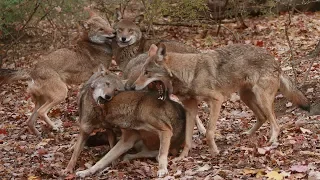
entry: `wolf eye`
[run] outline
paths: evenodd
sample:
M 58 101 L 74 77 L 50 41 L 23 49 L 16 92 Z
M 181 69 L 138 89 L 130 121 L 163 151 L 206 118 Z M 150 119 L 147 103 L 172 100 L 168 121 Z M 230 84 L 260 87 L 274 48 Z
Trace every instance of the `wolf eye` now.
M 133 29 L 130 29 L 129 32 L 130 33 L 132 34 L 133 33 Z
M 149 71 L 145 71 L 144 74 L 144 75 L 148 75 L 149 73 Z
M 97 29 L 100 31 L 101 31 L 105 30 L 102 28 Z
M 120 29 L 117 29 L 118 32 L 122 32 L 122 29 L 118 28 Z
M 108 82 L 106 82 L 106 85 L 109 86 L 111 84 Z

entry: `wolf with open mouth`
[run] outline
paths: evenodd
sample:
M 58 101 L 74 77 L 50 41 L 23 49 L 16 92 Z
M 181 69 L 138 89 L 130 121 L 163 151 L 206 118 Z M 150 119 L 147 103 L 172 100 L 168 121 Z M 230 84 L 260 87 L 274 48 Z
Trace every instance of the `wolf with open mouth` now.
M 144 65 L 139 76 L 130 89 L 141 90 L 154 81 L 162 81 L 164 86 L 164 92 L 168 92 L 177 95 L 182 102 L 187 112 L 186 141 L 184 149 L 178 159 L 181 159 L 188 155 L 192 140 L 192 134 L 197 112 L 197 104 L 203 100 L 207 102 L 210 107 L 210 115 L 208 127 L 206 135 L 210 150 L 213 156 L 219 153 L 214 139 L 218 117 L 223 101 L 234 92 L 239 92 L 241 100 L 252 110 L 257 117 L 257 122 L 246 134 L 252 135 L 265 121 L 269 121 L 271 126 L 271 132 L 270 143 L 276 143 L 280 132 L 280 128 L 276 120 L 273 108 L 273 102 L 277 92 L 279 89 L 287 98 L 300 107 L 305 110 L 310 110 L 310 105 L 308 100 L 293 84 L 286 75 L 282 73 L 278 62 L 265 50 L 256 46 L 237 44 L 219 48 L 209 53 L 181 53 L 167 52 L 165 43 L 158 46 L 152 44 L 148 52 L 149 56 Z

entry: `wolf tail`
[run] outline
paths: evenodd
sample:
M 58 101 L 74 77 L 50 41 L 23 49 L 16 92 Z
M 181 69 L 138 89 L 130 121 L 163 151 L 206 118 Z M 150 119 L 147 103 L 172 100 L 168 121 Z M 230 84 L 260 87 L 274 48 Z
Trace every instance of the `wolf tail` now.
M 292 102 L 302 109 L 307 111 L 310 112 L 310 104 L 308 99 L 303 95 L 301 91 L 297 89 L 297 88 L 290 80 L 286 75 L 282 74 L 280 76 L 280 90 L 284 95 L 287 98 Z
M 0 84 L 11 83 L 14 81 L 20 80 L 24 80 L 31 79 L 29 72 L 26 70 L 20 70 L 4 69 L 0 68 Z

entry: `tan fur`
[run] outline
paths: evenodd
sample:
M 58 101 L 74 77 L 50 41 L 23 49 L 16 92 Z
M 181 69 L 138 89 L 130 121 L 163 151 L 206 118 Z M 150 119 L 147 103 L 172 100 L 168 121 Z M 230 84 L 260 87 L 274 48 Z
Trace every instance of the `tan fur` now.
M 115 60 L 119 66 L 121 70 L 128 69 L 127 65 L 132 59 L 145 52 L 147 52 L 151 44 L 157 44 L 163 42 L 167 47 L 170 52 L 187 53 L 194 53 L 199 52 L 194 48 L 185 44 L 173 41 L 165 41 L 158 39 L 149 39 L 144 37 L 141 31 L 140 24 L 143 19 L 143 16 L 138 16 L 133 19 L 128 18 L 124 18 L 118 14 L 120 14 L 118 11 L 117 16 L 118 22 L 113 26 L 116 32 L 116 37 L 112 44 L 113 53 L 115 57 Z
M 106 129 L 106 133 L 108 140 L 110 148 L 111 148 L 115 145 L 115 141 L 116 137 L 114 131 L 113 133 L 112 127 L 109 123 L 104 121 L 104 116 L 102 107 L 93 99 L 92 94 L 92 90 L 91 85 L 97 78 L 106 76 L 106 71 L 102 65 L 101 65 L 98 72 L 92 75 L 88 81 L 84 84 L 79 93 L 78 97 L 79 115 L 79 119 L 80 133 L 76 142 L 73 147 L 68 150 L 73 150 L 72 156 L 66 168 L 63 172 L 64 174 L 68 173 L 72 173 L 75 166 L 78 158 L 85 144 L 88 139 L 90 134 L 93 132 L 94 128 L 99 128 L 103 127 Z M 114 81 L 112 89 L 123 90 L 123 85 L 122 85 Z M 113 91 L 109 93 L 114 93 Z
M 106 43 L 111 43 L 110 37 L 111 39 L 114 35 L 114 30 L 111 28 L 109 23 L 94 13 L 91 13 L 91 17 L 84 24 L 85 29 L 83 35 L 77 43 L 77 47 L 74 51 L 67 49 L 60 49 L 42 57 L 34 67 L 28 70 L 17 71 L 6 75 L 5 77 L 1 77 L 3 83 L 10 83 L 14 80 L 25 79 L 29 79 L 28 90 L 34 100 L 35 108 L 27 123 L 32 132 L 38 135 L 40 134 L 34 125 L 38 115 L 44 119 L 53 129 L 58 129 L 47 115 L 48 111 L 54 106 L 62 102 L 67 97 L 67 84 L 78 84 L 84 82 L 90 77 L 100 64 L 104 64 L 107 68 L 110 64 L 111 60 L 111 46 Z M 0 69 L 0 72 L 6 70 Z
M 144 144 L 141 152 L 133 155 L 126 155 L 124 159 L 129 160 L 134 158 L 151 157 L 158 155 L 159 165 L 158 176 L 161 177 L 167 173 L 167 158 L 169 151 L 169 147 L 172 149 L 179 149 L 184 140 L 185 116 L 185 112 L 181 105 L 168 99 L 164 101 L 157 100 L 157 93 L 149 92 L 143 92 L 127 91 L 116 93 L 122 90 L 124 86 L 119 78 L 114 75 L 110 74 L 98 72 L 99 76 L 94 76 L 89 81 L 82 91 L 88 98 L 90 94 L 97 104 L 104 103 L 100 106 L 103 110 L 103 121 L 99 120 L 99 124 L 107 123 L 120 128 L 122 132 L 120 140 L 102 159 L 89 169 L 77 172 L 76 175 L 82 177 L 88 176 L 102 170 L 120 156 L 131 148 L 137 142 L 141 140 Z M 83 146 L 85 140 L 92 128 L 95 121 L 91 118 L 87 118 L 85 121 L 81 122 L 81 130 L 77 142 L 74 153 L 79 154 Z M 73 156 L 69 163 L 66 171 L 72 170 L 75 162 Z M 81 114 L 87 114 L 92 111 L 92 106 L 82 110 Z M 90 101 L 82 98 L 82 102 Z M 81 111 L 81 103 L 80 108 Z
M 142 17 L 138 16 L 133 19 L 123 18 L 122 16 L 118 16 L 122 13 L 117 12 L 117 19 L 119 20 L 114 26 L 115 31 L 116 29 L 117 34 L 116 38 L 113 42 L 112 48 L 115 59 L 121 70 L 123 70 L 123 76 L 127 81 L 125 89 L 129 89 L 133 82 L 139 77 L 140 71 L 148 56 L 146 52 L 147 52 L 150 46 L 155 43 L 155 44 L 164 43 L 166 46 L 168 52 L 185 53 L 198 53 L 199 51 L 192 47 L 179 42 L 173 41 L 168 41 L 157 39 L 146 39 L 143 35 L 139 26 L 140 22 L 142 21 Z M 199 117 L 197 115 L 196 122 L 197 126 L 199 130 L 204 135 L 206 131 Z M 129 42 L 125 43 L 121 42 L 122 38 L 129 39 L 133 39 Z
M 161 44 L 158 49 L 151 48 L 149 53 L 154 55 L 149 57 L 139 77 L 135 82 L 132 88 L 139 90 L 147 86 L 150 82 L 165 79 L 173 84 L 171 92 L 180 98 L 187 112 L 186 140 L 186 144 L 184 149 L 180 155 L 180 158 L 186 157 L 191 147 L 193 126 L 197 111 L 197 102 L 203 100 L 209 103 L 210 109 L 210 117 L 206 135 L 211 154 L 214 155 L 219 152 L 214 139 L 217 122 L 222 102 L 232 93 L 238 91 L 242 100 L 252 109 L 257 118 L 257 122 L 246 134 L 253 134 L 265 121 L 269 121 L 271 126 L 271 133 L 270 142 L 275 143 L 280 132 L 280 128 L 276 120 L 273 109 L 273 102 L 278 89 L 282 90 L 289 99 L 308 110 L 309 104 L 307 100 L 300 91 L 293 87 L 289 80 L 282 74 L 279 65 L 270 54 L 261 48 L 248 45 L 232 45 L 217 49 L 211 53 L 190 54 L 166 53 L 166 49 L 165 45 Z M 170 73 L 173 75 L 171 78 Z

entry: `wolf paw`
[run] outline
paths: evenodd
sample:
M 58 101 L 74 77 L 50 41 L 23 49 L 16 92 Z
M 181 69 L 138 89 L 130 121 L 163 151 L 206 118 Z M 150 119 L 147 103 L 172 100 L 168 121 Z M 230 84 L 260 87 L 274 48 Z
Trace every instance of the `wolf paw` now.
M 164 177 L 167 173 L 168 175 L 168 171 L 167 168 L 163 168 L 165 169 L 161 169 L 157 171 L 157 176 L 160 178 Z
M 126 154 L 123 158 L 122 162 L 123 161 L 124 162 L 128 162 L 132 160 L 132 158 L 130 154 Z
M 80 171 L 76 172 L 76 176 L 79 177 L 83 178 L 88 176 L 92 174 L 89 170 L 82 170 L 84 171 Z

